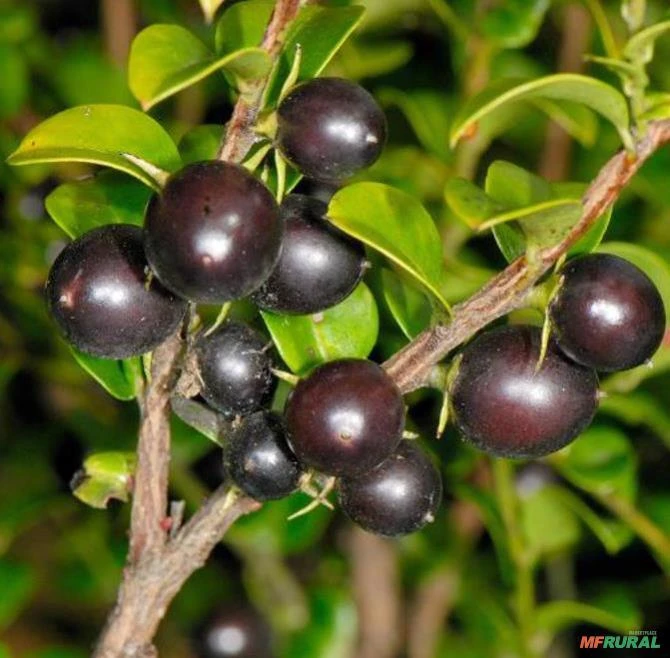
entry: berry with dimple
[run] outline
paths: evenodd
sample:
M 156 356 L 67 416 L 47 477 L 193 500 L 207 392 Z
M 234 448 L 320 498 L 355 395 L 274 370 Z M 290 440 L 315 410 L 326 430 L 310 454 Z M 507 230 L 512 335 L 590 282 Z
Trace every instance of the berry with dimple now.
M 279 105 L 277 142 L 282 155 L 307 177 L 323 182 L 337 182 L 348 178 L 376 161 L 380 154 L 386 139 L 386 121 L 383 112 L 373 97 L 358 84 L 338 78 L 317 78 L 301 84 L 291 90 Z
M 498 456 L 538 458 L 562 448 L 579 435 L 590 423 L 596 411 L 598 395 L 598 382 L 595 372 L 571 361 L 551 342 L 541 367 L 537 369 L 541 345 L 541 331 L 536 327 L 513 326 L 494 329 L 481 335 L 464 349 L 456 378 L 450 392 L 453 416 L 462 436 L 481 450 Z
M 550 307 L 553 332 L 558 345 L 565 354 L 577 362 L 602 371 L 624 370 L 642 364 L 652 356 L 661 343 L 665 330 L 666 318 L 662 299 L 655 285 L 643 271 L 625 259 L 610 254 L 592 254 L 568 262 L 561 271 L 561 286 Z
M 359 474 L 379 464 L 393 452 L 402 438 L 405 419 L 404 404 L 400 390 L 380 366 L 370 361 L 355 359 L 344 359 L 327 363 L 317 368 L 297 385 L 288 401 L 285 415 L 289 444 L 301 463 L 331 475 L 350 475 Z
M 350 519 L 368 531 L 385 536 L 396 536 L 415 532 L 434 519 L 442 498 L 442 484 L 440 474 L 427 456 L 414 442 L 402 441 L 394 453 L 374 469 L 358 477 L 340 479 L 338 486 L 338 498 L 340 506 Z
M 224 445 L 224 462 L 226 472 L 237 486 L 249 496 L 259 501 L 263 501 L 282 498 L 294 492 L 298 487 L 302 469 L 288 446 L 281 417 L 272 412 L 260 411 L 245 418 L 233 431 Z
M 361 244 L 332 226 L 324 217 L 328 207 L 319 200 L 300 195 L 291 195 L 285 199 L 281 207 L 281 213 L 285 223 L 282 252 L 278 262 L 270 276 L 251 299 L 263 309 L 281 313 L 310 314 L 324 310 L 340 302 L 352 292 L 362 277 L 364 270 L 365 252 Z
M 262 408 L 270 400 L 275 384 L 271 369 L 273 364 L 268 349 L 269 343 L 262 334 L 248 326 L 237 322 L 228 322 L 210 334 L 199 338 L 194 345 L 201 382 L 201 395 L 211 406 L 230 417 L 247 414 Z
M 66 246 L 52 265 L 46 285 L 46 294 L 49 311 L 68 341 L 81 351 L 98 357 L 119 359 L 138 355 L 151 351 L 177 329 L 186 311 L 186 303 L 164 288 L 157 279 L 150 277 L 142 243 L 142 230 L 135 226 L 115 224 L 93 229 Z
M 277 205 L 272 195 L 264 185 L 241 166 L 217 161 L 208 161 L 188 165 L 170 177 L 161 192 L 150 200 L 145 217 L 145 247 L 149 263 L 165 286 L 184 298 L 196 302 L 213 303 L 242 298 L 257 289 L 269 275 L 277 261 L 281 249 L 282 226 Z

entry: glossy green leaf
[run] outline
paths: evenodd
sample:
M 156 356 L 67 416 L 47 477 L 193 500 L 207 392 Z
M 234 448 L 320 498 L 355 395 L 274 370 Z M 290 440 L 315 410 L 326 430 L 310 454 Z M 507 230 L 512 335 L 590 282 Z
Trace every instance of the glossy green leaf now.
M 549 0 L 507 0 L 503 3 L 495 4 L 483 14 L 479 27 L 483 35 L 490 41 L 504 48 L 520 48 L 530 43 L 536 36 L 550 3 Z
M 295 55 L 296 47 L 300 46 L 302 50 L 298 82 L 318 76 L 362 19 L 365 9 L 361 6 L 339 7 L 325 7 L 313 5 L 307 5 L 302 8 L 297 18 L 289 28 L 278 60 L 272 73 L 265 95 L 265 105 L 272 106 L 277 103 L 284 82 L 290 71 Z
M 218 54 L 228 54 L 239 50 L 258 46 L 261 42 L 272 13 L 275 3 L 270 0 L 249 0 L 237 3 L 225 8 L 221 17 L 217 23 L 215 37 L 215 46 Z
M 199 0 L 199 2 L 207 23 L 211 23 L 217 11 L 226 0 Z
M 19 146 L 8 158 L 9 164 L 20 165 L 73 161 L 86 162 L 111 167 L 132 175 L 151 187 L 158 188 L 157 181 L 141 167 L 124 157 L 125 152 L 167 171 L 174 171 L 180 167 L 181 161 L 176 146 L 170 137 L 158 123 L 140 111 L 117 105 L 86 105 L 66 110 L 44 121 L 28 133 Z
M 495 216 L 503 211 L 505 207 L 491 198 L 478 186 L 466 179 L 457 177 L 448 180 L 444 192 L 445 200 L 453 212 L 471 228 L 476 229 L 485 221 Z
M 563 503 L 557 486 L 544 486 L 520 497 L 520 510 L 521 525 L 525 538 L 527 548 L 535 560 L 546 558 L 565 552 L 574 547 L 581 537 L 581 529 L 573 511 Z
M 12 46 L 0 43 L 0 62 L 2 62 L 2 84 L 0 84 L 0 118 L 9 117 L 17 113 L 28 99 L 29 91 L 29 71 L 22 54 Z
M 77 498 L 91 507 L 104 509 L 112 498 L 126 503 L 130 495 L 137 460 L 135 452 L 105 452 L 91 455 L 84 461 L 82 469 L 75 476 L 73 480 L 73 493 Z
M 200 40 L 187 30 L 177 25 L 160 24 L 151 26 L 140 32 L 133 42 L 129 60 L 129 80 L 130 88 L 145 110 L 183 89 L 203 79 L 218 70 L 223 70 L 241 80 L 250 80 L 262 77 L 270 69 L 270 59 L 268 53 L 259 48 L 248 48 L 232 52 L 223 57 L 216 57 Z
M 653 57 L 655 40 L 670 31 L 670 20 L 666 20 L 655 24 L 643 29 L 632 36 L 626 45 L 623 53 L 626 58 L 633 62 L 649 63 Z
M 621 431 L 614 428 L 601 426 L 591 426 L 578 439 L 554 456 L 552 460 L 564 477 L 577 486 L 586 491 L 597 494 L 615 494 L 630 500 L 635 496 L 637 485 L 636 479 L 637 465 L 635 453 L 628 439 Z
M 338 227 L 377 250 L 396 263 L 422 284 L 448 309 L 448 304 L 444 299 L 441 288 L 444 272 L 444 266 L 440 236 L 430 215 L 414 197 L 388 186 L 377 183 L 362 182 L 345 187 L 335 194 L 329 204 L 328 217 Z
M 183 136 L 179 143 L 179 150 L 185 164 L 213 159 L 215 158 L 223 135 L 224 126 L 213 124 L 203 124 L 192 129 Z
M 376 342 L 378 333 L 378 313 L 375 301 L 365 284 L 361 283 L 348 298 L 339 304 L 321 313 L 310 315 L 280 315 L 262 311 L 263 319 L 283 360 L 295 374 L 303 375 L 322 363 L 329 361 L 348 357 L 365 358 L 369 355 Z
M 123 360 L 113 360 L 97 358 L 83 353 L 71 347 L 72 353 L 79 365 L 95 379 L 106 391 L 119 400 L 130 400 L 135 398 L 137 391 L 136 378 L 141 371 L 141 365 L 139 357 Z
M 142 225 L 145 208 L 151 194 L 149 189 L 137 181 L 114 172 L 103 172 L 96 177 L 82 181 L 71 182 L 60 185 L 45 200 L 46 209 L 54 222 L 73 239 L 94 228 L 113 223 Z
M 544 98 L 536 98 L 529 101 L 531 105 L 542 111 L 545 115 L 558 125 L 583 146 L 590 147 L 595 143 L 599 130 L 599 126 L 596 114 L 586 106 L 565 101 L 559 102 Z
M 660 256 L 643 246 L 626 242 L 606 242 L 599 245 L 598 252 L 612 254 L 628 260 L 645 272 L 655 284 L 659 291 L 666 309 L 670 310 L 670 265 Z
M 553 601 L 543 604 L 536 609 L 535 622 L 539 629 L 554 633 L 579 623 L 586 623 L 622 633 L 626 633 L 632 628 L 631 621 L 627 616 L 622 617 L 595 606 L 577 601 L 567 600 L 563 601 Z
M 0 580 L 2 591 L 0 598 L 0 630 L 9 626 L 28 604 L 37 584 L 35 575 L 28 565 L 0 559 Z
M 381 276 L 382 290 L 385 301 L 392 315 L 407 338 L 411 339 L 429 326 L 432 314 L 431 304 L 424 294 L 404 281 L 402 277 L 389 269 L 382 269 Z
M 452 147 L 462 138 L 477 127 L 478 122 L 510 103 L 538 98 L 542 99 L 561 100 L 582 103 L 611 122 L 618 131 L 624 144 L 629 147 L 633 142 L 628 131 L 629 119 L 627 104 L 623 95 L 613 87 L 594 78 L 576 74 L 556 74 L 530 81 L 521 81 L 510 79 L 499 80 L 467 102 L 454 119 L 451 130 L 450 141 Z

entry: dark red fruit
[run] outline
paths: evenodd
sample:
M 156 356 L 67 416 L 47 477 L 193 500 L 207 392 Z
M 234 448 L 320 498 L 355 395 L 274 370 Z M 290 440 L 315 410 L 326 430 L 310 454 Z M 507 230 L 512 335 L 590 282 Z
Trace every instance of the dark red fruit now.
M 282 252 L 278 262 L 268 279 L 253 296 L 253 301 L 264 309 L 281 313 L 307 314 L 319 312 L 337 304 L 351 293 L 364 274 L 365 252 L 362 245 L 337 229 L 324 219 L 328 207 L 319 200 L 300 195 L 288 196 L 280 208 L 285 224 Z
M 195 347 L 201 382 L 201 395 L 210 405 L 228 416 L 243 415 L 258 410 L 268 402 L 274 389 L 274 379 L 271 371 L 272 359 L 268 352 L 268 341 L 263 335 L 246 325 L 234 322 L 229 322 L 208 336 L 203 336 L 197 340 Z
M 262 618 L 252 609 L 246 605 L 235 605 L 228 606 L 212 617 L 200 630 L 195 644 L 196 654 L 199 658 L 272 658 L 275 654 L 272 647 L 272 639 L 270 629 Z
M 371 471 L 356 478 L 342 478 L 338 485 L 338 497 L 340 506 L 350 519 L 368 531 L 385 536 L 397 536 L 414 532 L 433 521 L 442 499 L 442 481 L 439 473 L 430 460 L 415 443 L 403 441 L 392 455 Z
M 665 311 L 662 299 L 655 285 L 644 272 L 625 259 L 610 254 L 592 254 L 569 262 L 562 269 L 562 285 L 551 306 L 551 317 L 555 339 L 563 352 L 578 363 L 603 371 L 623 370 L 642 364 L 652 356 L 659 346 L 665 331 Z
M 335 475 L 353 475 L 362 473 L 379 464 L 393 452 L 402 438 L 405 416 L 404 406 L 400 390 L 380 366 L 370 361 L 353 359 L 329 362 L 319 367 L 298 384 L 288 402 L 286 416 L 289 443 L 300 462 L 324 473 Z
M 142 232 L 140 228 L 128 225 L 108 225 L 88 232 L 65 247 L 53 264 L 46 285 L 46 292 L 49 311 L 69 342 L 82 352 L 103 358 L 125 358 L 149 352 L 176 330 L 185 313 L 186 303 L 165 289 L 155 278 L 150 280 L 142 243 Z
M 280 254 L 282 227 L 276 202 L 266 187 L 243 168 L 229 163 L 212 161 L 190 164 L 170 177 L 161 193 L 150 200 L 145 217 L 145 247 L 149 262 L 164 285 L 186 299 L 196 302 L 209 303 L 221 302 L 244 297 L 260 286 L 269 275 Z
M 230 436 L 224 446 L 224 461 L 226 472 L 237 486 L 249 496 L 259 501 L 263 501 L 282 498 L 294 492 L 298 487 L 302 470 L 286 441 L 285 432 L 281 417 L 272 412 L 260 411 L 245 418 Z
M 317 78 L 296 86 L 281 102 L 278 109 L 278 146 L 283 156 L 307 177 L 323 182 L 336 182 L 341 181 L 369 166 L 379 157 L 386 138 L 386 122 L 383 112 L 372 96 L 358 84 L 338 78 Z
M 536 372 L 541 343 L 541 331 L 534 327 L 524 326 L 501 327 L 482 334 L 464 350 L 458 373 L 451 392 L 451 402 L 455 421 L 464 438 L 481 450 L 498 456 L 538 458 L 562 448 L 575 438 L 589 425 L 596 411 L 598 384 L 595 372 L 571 362 L 551 343 L 541 369 Z

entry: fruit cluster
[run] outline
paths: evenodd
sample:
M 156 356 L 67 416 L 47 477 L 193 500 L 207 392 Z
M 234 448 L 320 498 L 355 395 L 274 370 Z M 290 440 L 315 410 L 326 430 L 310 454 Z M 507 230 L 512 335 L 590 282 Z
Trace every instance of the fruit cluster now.
M 363 246 L 335 228 L 325 220 L 326 205 L 317 199 L 292 194 L 278 207 L 270 191 L 242 166 L 209 160 L 189 165 L 172 175 L 148 204 L 143 231 L 135 226 L 111 225 L 92 230 L 66 247 L 54 263 L 47 282 L 48 307 L 68 340 L 81 351 L 103 358 L 124 358 L 149 352 L 179 328 L 189 303 L 220 303 L 248 297 L 261 309 L 287 314 L 310 314 L 322 311 L 345 299 L 360 281 L 366 267 Z M 432 518 L 441 500 L 441 480 L 431 462 L 415 445 L 402 441 L 406 414 L 400 390 L 378 365 L 364 360 L 344 360 L 326 364 L 299 383 L 289 400 L 284 417 L 267 409 L 276 388 L 268 340 L 250 326 L 230 321 L 215 330 L 195 337 L 193 345 L 203 400 L 233 423 L 223 451 L 226 474 L 241 490 L 260 501 L 284 497 L 304 485 L 309 470 L 338 478 L 340 505 L 350 517 L 368 529 L 392 536 L 415 530 Z M 360 86 L 341 79 L 322 78 L 297 86 L 279 103 L 276 145 L 287 161 L 313 180 L 336 185 L 376 160 L 386 139 L 385 117 L 373 98 Z
M 572 441 L 589 425 L 597 409 L 598 383 L 596 371 L 613 371 L 631 368 L 647 361 L 659 347 L 665 331 L 665 310 L 660 294 L 651 280 L 638 268 L 624 259 L 609 254 L 591 254 L 568 262 L 562 269 L 559 288 L 548 308 L 552 337 L 543 355 L 541 330 L 528 326 L 513 326 L 494 329 L 481 335 L 465 348 L 450 392 L 453 415 L 461 434 L 479 449 L 500 456 L 537 458 L 558 450 Z

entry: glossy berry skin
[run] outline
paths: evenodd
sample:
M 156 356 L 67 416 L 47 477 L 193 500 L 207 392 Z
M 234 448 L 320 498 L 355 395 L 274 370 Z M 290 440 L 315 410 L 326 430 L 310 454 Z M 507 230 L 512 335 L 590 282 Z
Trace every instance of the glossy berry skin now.
M 645 273 L 627 260 L 608 254 L 592 254 L 568 262 L 562 270 L 562 284 L 550 308 L 553 331 L 556 341 L 563 352 L 576 362 L 601 371 L 623 370 L 642 364 L 652 356 L 660 345 L 665 331 L 666 317 L 662 299 L 654 284 Z
M 442 499 L 442 481 L 439 473 L 425 453 L 413 442 L 403 440 L 394 453 L 374 469 L 356 478 L 342 478 L 338 485 L 338 498 L 340 506 L 350 519 L 369 532 L 387 536 L 398 536 L 415 532 L 434 519 Z
M 402 438 L 405 416 L 404 406 L 400 390 L 380 366 L 370 361 L 354 359 L 345 359 L 327 363 L 319 367 L 299 383 L 289 399 L 286 410 L 286 424 L 290 446 L 300 462 L 321 472 L 340 476 L 360 474 L 377 465 L 392 453 Z
M 273 364 L 267 348 L 268 342 L 263 335 L 246 325 L 235 322 L 228 322 L 208 336 L 202 336 L 196 341 L 195 349 L 201 382 L 201 395 L 209 405 L 230 417 L 247 414 L 260 409 L 270 400 L 275 384 L 271 369 Z
M 521 326 L 496 328 L 481 335 L 465 348 L 451 393 L 452 409 L 456 424 L 465 439 L 481 450 L 497 456 L 524 458 L 537 458 L 556 451 L 569 443 L 589 425 L 596 411 L 598 384 L 595 372 L 571 362 L 551 343 L 541 368 L 536 372 L 541 343 L 541 332 L 537 327 Z
M 302 470 L 286 441 L 282 418 L 273 412 L 261 411 L 246 417 L 230 436 L 224 447 L 224 461 L 226 473 L 241 490 L 249 496 L 259 501 L 263 501 L 282 498 L 294 492 L 298 487 Z
M 142 243 L 142 231 L 139 227 L 119 224 L 100 227 L 83 235 L 65 247 L 53 263 L 46 284 L 48 309 L 67 340 L 79 350 L 93 356 L 114 359 L 126 358 L 149 352 L 176 330 L 186 312 L 186 303 L 169 292 L 154 278 L 150 280 Z
M 211 617 L 198 632 L 194 647 L 197 658 L 272 658 L 275 654 L 272 647 L 272 638 L 270 630 L 266 622 L 250 607 L 243 605 L 236 604 L 227 606 Z
M 150 264 L 163 284 L 185 299 L 203 303 L 218 303 L 241 298 L 252 292 L 264 282 L 277 261 L 281 249 L 282 226 L 276 202 L 266 187 L 242 167 L 228 163 L 212 161 L 190 164 L 169 178 L 163 190 L 150 200 L 145 217 L 145 249 Z
M 346 179 L 375 162 L 380 155 L 386 139 L 386 121 L 382 110 L 372 96 L 359 85 L 339 78 L 317 78 L 296 86 L 281 102 L 278 109 L 278 123 L 277 144 L 283 156 L 307 177 L 322 182 L 338 182 Z
M 285 199 L 281 207 L 281 213 L 285 223 L 282 252 L 278 262 L 270 276 L 252 298 L 261 308 L 279 313 L 298 314 L 308 314 L 322 311 L 337 304 L 349 295 L 361 279 L 364 271 L 365 252 L 361 244 L 340 231 L 325 220 L 327 206 L 319 200 L 300 195 L 291 195 Z

